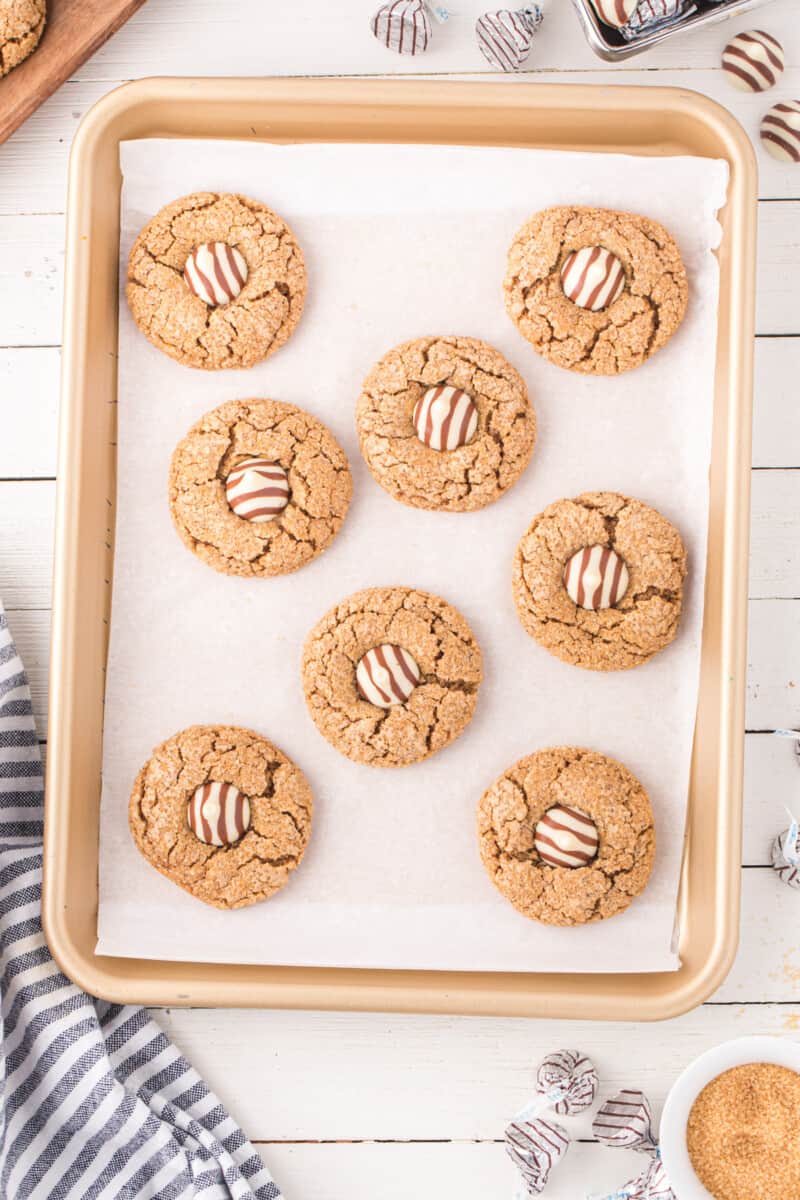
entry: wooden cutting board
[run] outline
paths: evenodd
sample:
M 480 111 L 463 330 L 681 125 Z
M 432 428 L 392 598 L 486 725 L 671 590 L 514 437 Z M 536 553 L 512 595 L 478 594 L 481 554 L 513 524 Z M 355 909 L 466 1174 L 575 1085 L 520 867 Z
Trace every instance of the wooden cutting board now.
M 143 4 L 145 0 L 47 0 L 48 17 L 41 43 L 30 57 L 0 80 L 0 143 L 6 140 L 15 129 L 68 78 Z

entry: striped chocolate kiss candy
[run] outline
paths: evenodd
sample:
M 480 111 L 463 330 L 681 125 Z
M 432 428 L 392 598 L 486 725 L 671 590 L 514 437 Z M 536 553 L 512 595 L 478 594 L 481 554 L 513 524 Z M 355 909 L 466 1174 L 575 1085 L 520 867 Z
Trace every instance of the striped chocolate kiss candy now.
M 722 55 L 722 66 L 728 80 L 740 90 L 755 92 L 764 91 L 774 86 L 784 71 L 785 60 L 782 46 L 776 39 L 764 31 L 753 30 L 740 33 L 727 44 Z
M 626 24 L 635 11 L 639 0 L 592 0 L 593 6 L 599 17 L 603 22 L 614 27 L 618 28 Z
M 514 1195 L 520 1196 L 535 1197 L 544 1189 L 551 1171 L 563 1157 L 570 1144 L 570 1135 L 558 1124 L 541 1117 L 527 1118 L 523 1115 L 510 1123 L 505 1131 L 505 1144 L 507 1153 L 522 1177 L 521 1186 Z
M 518 70 L 530 53 L 533 36 L 542 21 L 542 12 L 538 5 L 534 4 L 518 10 L 503 9 L 483 14 L 477 21 L 475 28 L 478 45 L 484 57 L 491 66 L 507 72 Z
M 287 473 L 280 465 L 261 458 L 248 458 L 237 463 L 227 477 L 225 484 L 226 497 L 229 505 L 236 515 L 256 524 L 274 520 L 289 503 L 290 491 Z
M 800 99 L 776 103 L 763 117 L 760 128 L 760 136 L 764 147 L 772 157 L 785 162 L 800 162 Z
M 563 578 L 567 593 L 575 604 L 587 610 L 595 610 L 613 607 L 625 596 L 629 583 L 629 574 L 624 560 L 614 551 L 608 547 L 596 545 L 579 550 L 567 560 Z
M 431 34 L 431 26 L 424 0 L 392 0 L 380 7 L 372 18 L 371 27 L 373 34 L 385 47 L 398 53 L 414 55 L 423 52 L 427 49 Z
M 609 251 L 599 246 L 587 246 L 571 252 L 564 261 L 561 270 L 561 283 L 565 296 L 579 307 L 595 312 L 607 308 L 619 297 L 625 286 L 625 274 L 619 259 Z
M 407 701 L 420 679 L 420 670 L 412 656 L 400 646 L 389 644 L 380 644 L 363 655 L 356 668 L 356 679 L 358 690 L 363 699 L 376 706 L 387 709 Z
M 226 304 L 238 296 L 247 279 L 248 271 L 244 258 L 237 249 L 225 243 L 216 242 L 199 244 L 190 254 L 184 268 L 184 279 L 190 290 L 208 305 L 214 307 Z
M 596 857 L 599 841 L 597 828 L 588 816 L 574 807 L 560 805 L 552 808 L 542 817 L 535 828 L 534 845 L 541 860 L 549 865 L 572 868 L 585 866 Z
M 476 434 L 478 423 L 477 406 L 467 393 L 453 386 L 443 385 L 428 389 L 416 403 L 413 412 L 413 422 L 417 436 L 422 443 L 437 451 L 453 450 L 468 443 Z
M 189 826 L 201 842 L 211 845 L 220 846 L 233 844 L 241 838 L 250 826 L 251 815 L 249 800 L 235 787 L 229 783 L 209 782 L 197 788 L 188 803 L 187 818 Z

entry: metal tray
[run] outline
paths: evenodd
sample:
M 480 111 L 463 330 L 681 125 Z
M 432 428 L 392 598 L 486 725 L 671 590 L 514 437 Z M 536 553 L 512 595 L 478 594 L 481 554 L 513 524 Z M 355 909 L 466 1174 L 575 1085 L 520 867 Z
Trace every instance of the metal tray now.
M 751 143 L 731 115 L 706 97 L 679 89 L 412 81 L 156 79 L 128 84 L 104 98 L 87 114 L 75 138 L 70 162 L 63 365 L 54 592 L 43 912 L 47 940 L 61 968 L 88 992 L 111 1000 L 165 1005 L 217 1005 L 472 1013 L 631 1020 L 667 1018 L 701 1003 L 722 982 L 738 945 L 752 374 L 755 277 L 756 171 Z M 453 143 L 556 148 L 649 155 L 694 154 L 726 158 L 732 170 L 728 201 L 720 216 L 723 231 L 707 575 L 701 670 L 686 841 L 679 903 L 681 970 L 648 974 L 523 974 L 273 967 L 137 960 L 96 955 L 98 840 L 104 690 L 113 562 L 116 447 L 116 369 L 120 174 L 119 141 L 149 136 L 253 138 L 276 141 L 356 141 Z
M 730 0 L 688 15 L 672 23 L 667 24 L 629 42 L 616 30 L 599 20 L 591 0 L 573 0 L 582 26 L 591 47 L 597 55 L 609 61 L 620 61 L 641 53 L 677 33 L 686 32 L 739 16 L 767 2 L 767 0 Z

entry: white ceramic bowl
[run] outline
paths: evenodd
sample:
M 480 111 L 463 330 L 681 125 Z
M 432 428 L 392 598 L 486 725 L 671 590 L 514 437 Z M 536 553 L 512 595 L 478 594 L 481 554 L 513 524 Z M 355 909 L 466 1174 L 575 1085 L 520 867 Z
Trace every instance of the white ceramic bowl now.
M 669 1092 L 661 1119 L 659 1139 L 663 1163 L 672 1188 L 680 1200 L 714 1200 L 697 1176 L 690 1161 L 686 1143 L 686 1131 L 689 1114 L 695 1100 L 706 1084 L 723 1072 L 735 1066 L 752 1063 L 763 1062 L 781 1065 L 800 1073 L 800 1044 L 786 1039 L 769 1036 L 752 1036 L 727 1042 L 704 1053 L 685 1069 Z

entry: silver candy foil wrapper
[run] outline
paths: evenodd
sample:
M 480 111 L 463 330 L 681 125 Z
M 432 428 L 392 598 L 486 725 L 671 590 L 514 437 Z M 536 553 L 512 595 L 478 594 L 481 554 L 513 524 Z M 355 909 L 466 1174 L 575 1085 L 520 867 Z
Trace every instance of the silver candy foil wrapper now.
M 597 1140 L 607 1146 L 635 1150 L 647 1155 L 649 1160 L 644 1170 L 635 1178 L 603 1200 L 677 1200 L 666 1175 L 653 1131 L 650 1105 L 645 1095 L 639 1090 L 625 1089 L 601 1105 L 593 1121 L 592 1130 Z
M 488 12 L 478 18 L 475 29 L 478 46 L 487 62 L 495 69 L 510 72 L 520 69 L 530 52 L 534 35 L 542 21 L 542 11 L 538 4 L 533 4 L 517 10 L 505 9 Z
M 788 886 L 800 889 L 800 831 L 798 827 L 798 821 L 792 817 L 790 826 L 775 839 L 772 846 L 772 864 L 780 879 Z
M 619 31 L 626 40 L 632 40 L 641 35 L 678 22 L 685 16 L 695 11 L 695 7 L 687 0 L 640 0 L 640 2 L 629 20 Z
M 389 49 L 397 53 L 414 55 L 424 52 L 428 47 L 431 35 L 431 22 L 424 0 L 392 0 L 379 8 L 371 20 L 371 29 L 376 39 Z
M 559 1050 L 546 1056 L 539 1066 L 537 1072 L 537 1092 L 547 1099 L 557 1114 L 564 1115 L 576 1115 L 592 1105 L 597 1095 L 598 1077 L 592 1062 L 578 1050 Z
M 527 1119 L 517 1118 L 509 1124 L 505 1131 L 506 1151 L 520 1174 L 521 1182 L 518 1196 L 537 1196 L 546 1185 L 552 1168 L 561 1160 L 570 1143 L 570 1137 L 560 1125 L 540 1117 Z

